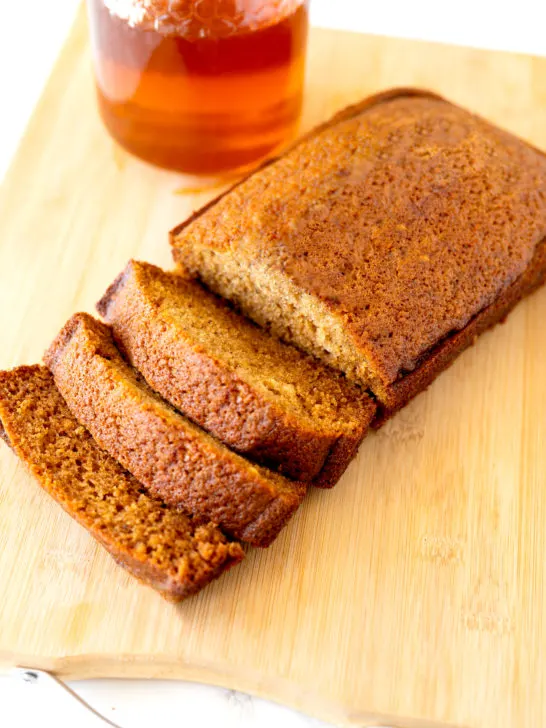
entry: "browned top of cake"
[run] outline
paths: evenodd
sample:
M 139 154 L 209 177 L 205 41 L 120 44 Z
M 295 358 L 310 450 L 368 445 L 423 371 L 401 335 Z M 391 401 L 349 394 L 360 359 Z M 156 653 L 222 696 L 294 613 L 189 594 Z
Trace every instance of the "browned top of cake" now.
M 0 373 L 0 431 L 3 437 L 52 497 L 111 552 L 115 558 L 140 579 L 148 583 L 170 599 L 177 600 L 197 591 L 231 565 L 243 559 L 243 551 L 239 544 L 230 542 L 213 524 L 195 526 L 191 519 L 146 494 L 139 482 L 95 444 L 90 434 L 75 419 L 54 384 L 53 377 L 45 367 L 33 366 Z
M 402 94 L 368 107 L 354 117 L 330 125 L 303 140 L 288 153 L 242 183 L 178 233 L 181 240 L 220 250 L 230 250 L 242 259 L 282 273 L 299 288 L 320 300 L 341 322 L 370 363 L 376 377 L 386 385 L 414 368 L 423 354 L 452 331 L 460 329 L 524 271 L 538 242 L 546 235 L 546 157 L 517 138 L 447 101 L 427 95 L 411 96 Z

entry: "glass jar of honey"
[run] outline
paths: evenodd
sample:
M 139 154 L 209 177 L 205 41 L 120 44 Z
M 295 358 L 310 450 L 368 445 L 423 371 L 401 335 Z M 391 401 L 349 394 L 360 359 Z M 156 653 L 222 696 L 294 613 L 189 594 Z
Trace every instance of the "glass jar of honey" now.
M 88 0 L 91 36 L 100 112 L 108 131 L 124 148 L 145 160 L 160 166 L 189 173 L 210 175 L 244 167 L 265 156 L 294 134 L 301 109 L 308 23 L 308 0 Z

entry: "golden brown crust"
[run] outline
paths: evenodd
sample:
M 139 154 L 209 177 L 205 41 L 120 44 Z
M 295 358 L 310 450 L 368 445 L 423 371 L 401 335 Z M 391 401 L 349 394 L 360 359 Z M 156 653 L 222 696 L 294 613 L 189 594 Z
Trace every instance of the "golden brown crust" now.
M 464 329 L 448 337 L 425 356 L 423 363 L 412 372 L 386 389 L 381 397 L 383 404 L 378 409 L 373 425 L 376 429 L 417 395 L 426 389 L 440 373 L 449 367 L 459 354 L 474 343 L 479 335 L 496 324 L 504 320 L 519 301 L 544 283 L 546 276 L 546 239 L 537 246 L 534 257 L 524 272 L 513 284 L 503 291 L 496 301 L 474 317 Z
M 187 228 L 211 209 L 215 207 L 217 203 L 258 173 L 277 162 L 298 146 L 327 130 L 337 123 L 353 118 L 371 108 L 391 99 L 419 97 L 437 99 L 443 99 L 440 95 L 427 90 L 404 87 L 396 87 L 370 96 L 357 103 L 340 110 L 331 118 L 315 127 L 288 146 L 280 156 L 269 158 L 246 176 L 236 182 L 226 190 L 200 208 L 170 231 L 169 235 L 175 261 L 183 263 L 183 261 L 177 261 L 177 237 Z
M 435 95 L 402 90 L 349 109 L 308 136 L 276 162 L 262 169 L 172 233 L 175 259 L 183 266 L 189 249 L 202 246 L 279 274 L 303 294 L 309 294 L 337 320 L 370 369 L 370 383 L 377 396 L 417 367 L 423 356 L 452 332 L 462 330 L 474 316 L 490 305 L 524 272 L 546 230 L 546 157 L 528 144 Z
M 55 386 L 52 375 L 45 367 L 33 366 L 0 373 L 0 427 L 4 439 L 37 479 L 42 487 L 122 565 L 140 580 L 157 590 L 168 600 L 178 601 L 196 592 L 244 557 L 240 544 L 229 542 L 223 534 L 211 524 L 198 526 L 188 517 L 147 496 L 139 483 L 114 460 L 97 446 L 90 435 L 74 418 Z
M 311 481 L 320 487 L 333 487 L 345 469 L 366 432 L 375 410 L 373 402 L 363 391 L 336 372 L 267 334 L 197 284 L 149 264 L 131 261 L 97 305 L 98 311 L 112 327 L 117 342 L 133 366 L 140 371 L 151 387 L 192 420 L 234 449 L 295 479 Z
M 229 450 L 173 410 L 145 384 L 121 357 L 113 342 L 109 327 L 86 314 L 75 314 L 66 325 L 45 355 L 44 361 L 53 373 L 56 384 L 74 414 L 89 430 L 98 444 L 114 457 L 156 495 L 170 505 L 179 506 L 199 519 L 215 522 L 235 537 L 242 537 L 248 524 L 253 522 L 276 502 L 275 518 L 262 533 L 255 533 L 251 543 L 257 546 L 268 546 L 300 505 L 306 489 L 303 484 L 290 481 L 259 466 L 255 466 Z
M 320 488 L 330 488 L 337 483 L 349 465 L 356 456 L 363 438 L 355 436 L 352 437 L 347 435 L 338 439 L 329 452 L 322 470 L 316 479 L 313 483 L 314 486 Z M 375 404 L 371 412 L 376 412 Z

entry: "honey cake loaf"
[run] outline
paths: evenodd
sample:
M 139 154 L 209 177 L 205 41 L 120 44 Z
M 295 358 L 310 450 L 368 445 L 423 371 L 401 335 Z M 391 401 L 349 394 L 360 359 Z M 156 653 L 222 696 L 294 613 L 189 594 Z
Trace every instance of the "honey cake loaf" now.
M 141 484 L 96 444 L 85 428 L 75 419 L 54 384 L 53 377 L 45 367 L 33 366 L 0 372 L 0 435 L 48 493 L 113 556 L 116 562 L 141 581 L 155 589 L 168 600 L 177 601 L 197 592 L 244 557 L 240 544 L 230 541 L 212 524 L 197 525 L 188 517 L 146 494 Z
M 338 372 L 273 337 L 233 310 L 222 300 L 207 291 L 198 283 L 164 271 L 150 264 L 131 261 L 97 305 L 98 310 L 112 328 L 119 347 L 152 388 L 192 420 L 237 451 L 277 469 L 292 478 L 309 481 L 320 487 L 331 487 L 337 482 L 357 450 L 374 415 L 375 405 L 363 391 Z
M 47 351 L 44 360 L 54 376 L 56 385 L 76 418 L 88 429 L 98 444 L 117 460 L 156 496 L 201 520 L 214 522 L 233 536 L 256 546 L 269 546 L 301 503 L 306 491 L 305 485 L 253 464 L 233 452 L 178 413 L 150 389 L 134 369 L 124 361 L 113 341 L 110 328 L 87 314 L 76 314 L 68 322 Z
M 477 116 L 431 93 L 412 89 L 398 89 L 372 97 L 344 111 L 295 144 L 287 153 L 257 171 L 174 230 L 171 235 L 174 258 L 188 275 L 201 278 L 208 287 L 237 304 L 251 319 L 342 371 L 373 391 L 387 415 L 427 386 L 480 331 L 504 318 L 517 301 L 544 280 L 545 261 L 542 249 L 546 233 L 546 156 L 530 145 Z

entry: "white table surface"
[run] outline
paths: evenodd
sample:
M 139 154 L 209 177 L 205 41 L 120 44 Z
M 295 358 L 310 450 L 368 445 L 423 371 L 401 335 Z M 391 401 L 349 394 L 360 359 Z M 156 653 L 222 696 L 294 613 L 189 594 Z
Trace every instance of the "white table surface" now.
M 546 4 L 541 0 L 459 0 L 455 2 L 432 0 L 312 0 L 312 23 L 320 26 L 529 53 L 546 56 Z M 123 728 L 140 728 L 161 724 L 162 728 L 181 727 L 269 728 L 282 724 L 283 728 L 317 728 L 323 724 L 276 705 L 227 690 L 179 682 L 98 680 L 74 683 L 70 686 L 97 710 Z M 0 20 L 0 184 L 73 19 L 80 0 L 19 0 L 10 3 L 0 0 L 2 11 Z M 90 728 L 100 725 L 100 721 L 93 716 L 85 717 L 79 707 L 57 690 L 40 684 L 30 685 L 12 677 L 0 677 L 0 727 L 27 728 L 44 726 Z

